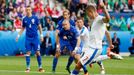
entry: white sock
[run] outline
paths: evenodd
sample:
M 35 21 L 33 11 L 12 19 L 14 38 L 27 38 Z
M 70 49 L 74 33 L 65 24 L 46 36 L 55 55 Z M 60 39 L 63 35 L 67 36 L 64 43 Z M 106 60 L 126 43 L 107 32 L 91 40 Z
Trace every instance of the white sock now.
M 99 62 L 110 58 L 106 55 L 101 55 L 99 56 L 92 61 L 95 62 Z

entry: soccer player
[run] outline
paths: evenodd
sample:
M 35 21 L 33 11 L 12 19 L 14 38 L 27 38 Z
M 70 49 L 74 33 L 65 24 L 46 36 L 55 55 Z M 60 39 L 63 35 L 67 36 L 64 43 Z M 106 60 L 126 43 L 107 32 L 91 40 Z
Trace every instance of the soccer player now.
M 93 5 L 88 5 L 86 9 L 87 14 L 89 17 L 89 18 L 93 20 L 93 22 L 91 26 L 91 28 L 89 34 L 89 39 L 88 44 L 89 42 L 89 47 L 85 49 L 84 50 L 83 54 L 75 67 L 75 68 L 71 73 L 71 75 L 78 75 L 81 68 L 86 65 L 91 63 L 93 60 L 94 59 L 100 55 L 102 51 L 102 41 L 105 34 L 106 28 L 105 24 L 103 23 L 108 23 L 110 19 L 110 17 L 105 7 L 103 2 L 101 2 L 100 5 L 102 8 L 105 15 L 105 17 L 102 16 L 98 14 L 95 6 Z M 109 43 L 109 47 L 112 48 L 113 48 L 112 42 L 108 39 Z M 85 75 L 89 75 L 87 74 L 89 73 L 85 74 Z
M 60 56 L 60 52 L 62 52 L 64 50 L 65 46 L 70 53 L 70 57 L 71 55 L 73 58 L 74 54 L 72 51 L 78 49 L 80 45 L 80 39 L 79 34 L 77 30 L 74 26 L 70 25 L 69 20 L 67 20 L 65 19 L 62 23 L 62 27 L 59 31 L 57 35 L 58 35 L 56 38 L 56 44 L 57 44 L 56 48 L 56 52 L 53 63 L 54 65 L 53 66 L 53 70 L 54 72 L 56 67 L 55 63 L 57 64 L 59 56 Z M 55 61 L 56 58 L 56 62 Z
M 36 53 L 38 64 L 38 69 L 39 67 L 38 71 L 40 72 L 44 72 L 44 70 L 42 68 L 42 62 L 40 52 L 40 47 L 38 35 L 38 28 L 40 33 L 40 39 L 42 43 L 43 39 L 42 29 L 41 24 L 40 26 L 39 21 L 37 17 L 33 15 L 32 14 L 32 10 L 30 6 L 27 6 L 26 11 L 27 16 L 25 17 L 24 17 L 23 21 L 23 25 L 21 30 L 18 35 L 16 39 L 17 42 L 19 38 L 22 33 L 23 33 L 24 29 L 26 29 L 26 34 L 25 47 L 27 52 L 26 53 L 26 71 L 24 72 L 30 72 L 30 58 L 31 50 L 33 49 Z
M 62 28 L 62 24 L 64 20 L 69 20 L 69 22 L 71 26 L 75 26 L 75 22 L 74 21 L 70 19 L 70 12 L 68 10 L 64 10 L 63 13 L 63 17 L 60 21 L 59 19 L 58 25 L 56 29 L 56 37 L 58 37 L 58 34 L 59 32 Z M 52 72 L 53 71 L 54 73 L 57 65 L 59 53 L 58 55 L 57 51 L 53 60 Z M 68 60 L 67 67 L 66 65 L 66 69 L 70 74 L 70 66 L 72 63 L 74 59 L 74 57 L 70 56 Z M 61 38 L 61 40 L 62 40 L 62 39 Z M 64 40 L 63 39 L 63 41 L 64 41 Z
M 81 41 L 79 49 L 76 51 L 72 51 L 76 53 L 75 56 L 76 60 L 77 58 L 76 62 L 79 60 L 82 53 L 83 52 L 85 51 L 83 51 L 84 49 L 89 47 L 89 45 L 87 41 L 89 40 L 89 33 L 88 29 L 84 26 L 84 23 L 83 18 L 79 17 L 78 16 L 76 23 L 76 27 L 77 25 L 80 36 Z M 85 75 L 87 72 L 86 66 L 83 67 L 84 73 Z

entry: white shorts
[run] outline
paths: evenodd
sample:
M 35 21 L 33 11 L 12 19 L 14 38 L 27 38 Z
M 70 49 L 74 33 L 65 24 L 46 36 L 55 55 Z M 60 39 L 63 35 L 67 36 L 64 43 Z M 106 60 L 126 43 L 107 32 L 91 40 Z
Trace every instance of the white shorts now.
M 84 50 L 84 51 L 81 55 L 80 61 L 83 66 L 84 66 L 91 63 L 93 60 L 94 59 L 100 55 L 101 55 L 102 50 L 93 48 L 86 48 L 86 50 Z

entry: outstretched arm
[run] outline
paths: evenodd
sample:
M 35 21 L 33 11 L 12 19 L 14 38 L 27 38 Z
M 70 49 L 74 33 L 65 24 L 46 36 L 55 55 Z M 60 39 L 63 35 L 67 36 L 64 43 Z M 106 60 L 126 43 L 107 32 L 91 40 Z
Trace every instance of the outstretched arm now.
M 100 5 L 103 10 L 104 14 L 105 14 L 105 18 L 103 18 L 103 22 L 106 23 L 108 23 L 110 20 L 110 16 L 103 2 L 101 2 Z

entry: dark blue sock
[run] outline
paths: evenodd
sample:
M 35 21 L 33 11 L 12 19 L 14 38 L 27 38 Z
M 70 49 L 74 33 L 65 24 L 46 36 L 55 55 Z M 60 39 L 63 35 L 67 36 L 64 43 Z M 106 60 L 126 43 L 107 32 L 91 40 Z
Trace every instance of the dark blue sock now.
M 73 63 L 74 57 L 70 56 L 68 59 L 68 62 L 66 67 L 69 68 L 72 63 Z
M 42 68 L 42 63 L 41 60 L 42 62 L 41 56 L 37 56 L 38 67 L 41 68 Z
M 30 56 L 26 56 L 26 65 L 27 69 L 30 69 Z
M 86 67 L 86 66 L 81 67 L 83 68 L 84 73 L 87 73 L 88 71 Z
M 80 71 L 74 70 L 73 69 L 72 74 L 76 75 L 80 73 L 78 72 Z
M 55 71 L 57 65 L 58 59 L 59 58 L 54 57 L 53 62 L 53 66 L 52 71 Z

